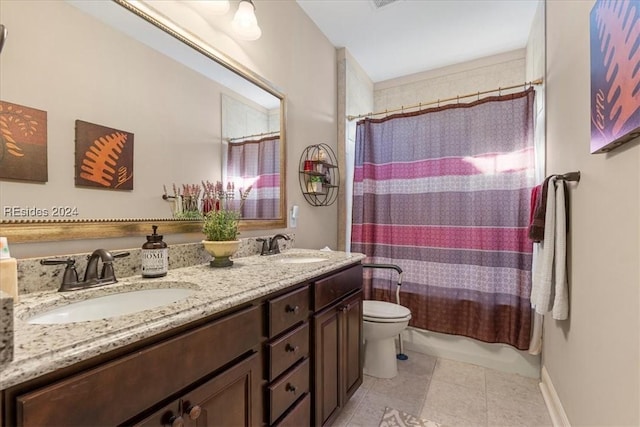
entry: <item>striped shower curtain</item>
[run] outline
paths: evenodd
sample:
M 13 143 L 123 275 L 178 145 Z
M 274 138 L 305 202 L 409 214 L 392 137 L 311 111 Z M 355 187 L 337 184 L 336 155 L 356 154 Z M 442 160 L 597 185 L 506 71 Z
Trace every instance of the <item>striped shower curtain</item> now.
M 528 349 L 531 324 L 530 304 L 532 244 L 527 237 L 531 189 L 534 185 L 533 111 L 534 91 L 530 89 L 521 93 L 487 98 L 468 104 L 457 104 L 411 113 L 399 114 L 380 119 L 364 119 L 357 124 L 351 251 L 366 253 L 369 262 L 398 264 L 405 271 L 400 302 L 412 311 L 411 326 L 443 333 L 461 335 L 492 343 L 505 343 L 522 350 Z M 366 298 L 396 302 L 393 293 L 394 278 L 375 270 L 367 281 Z
M 273 219 L 279 217 L 280 195 L 280 136 L 272 136 L 258 139 L 229 143 L 227 155 L 227 175 L 228 181 L 233 182 L 236 189 L 245 188 L 252 184 L 252 189 L 242 208 L 242 217 L 246 219 Z

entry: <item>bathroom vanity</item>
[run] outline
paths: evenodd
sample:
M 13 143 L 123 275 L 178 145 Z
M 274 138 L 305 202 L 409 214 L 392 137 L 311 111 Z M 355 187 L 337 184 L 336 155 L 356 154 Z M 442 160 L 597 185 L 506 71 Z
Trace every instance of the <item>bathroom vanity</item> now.
M 14 361 L 0 369 L 2 425 L 34 426 L 51 425 L 246 425 L 302 426 L 330 424 L 362 382 L 362 254 L 292 250 L 272 257 L 251 256 L 237 259 L 232 268 L 214 269 L 202 265 L 171 270 L 166 278 L 143 280 L 136 276 L 102 288 L 67 293 L 47 292 L 25 297 L 16 305 Z M 107 319 L 63 324 L 29 324 L 27 320 L 40 311 L 84 298 L 154 287 L 184 287 L 195 290 L 192 294 L 176 302 L 153 309 Z

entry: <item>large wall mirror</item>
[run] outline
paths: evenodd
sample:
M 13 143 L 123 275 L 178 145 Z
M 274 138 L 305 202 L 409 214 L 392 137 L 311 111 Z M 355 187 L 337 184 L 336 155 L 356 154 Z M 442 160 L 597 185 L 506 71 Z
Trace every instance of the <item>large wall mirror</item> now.
M 0 233 L 15 242 L 134 236 L 148 233 L 151 223 L 159 223 L 163 234 L 200 231 L 200 221 L 176 220 L 170 197 L 186 185 L 199 185 L 203 182 L 234 181 L 237 187 L 253 185 L 243 216 L 242 229 L 285 228 L 285 96 L 270 83 L 229 58 L 167 17 L 168 5 L 186 15 L 199 13 L 190 2 L 155 2 L 111 1 L 53 1 L 0 2 L 1 21 L 8 28 L 8 37 L 0 57 L 0 99 L 16 108 L 26 107 L 47 115 L 36 124 L 46 129 L 46 181 L 3 177 L 0 181 Z M 81 138 L 76 130 L 77 120 L 130 134 L 133 151 L 131 168 L 133 188 L 126 190 L 76 184 L 76 156 Z M 264 141 L 269 144 L 268 159 L 237 152 L 241 146 L 251 147 Z M 14 133 L 9 142 L 3 135 L 0 168 L 10 155 L 7 143 L 28 148 Z M 38 164 L 25 160 L 23 168 L 33 168 Z

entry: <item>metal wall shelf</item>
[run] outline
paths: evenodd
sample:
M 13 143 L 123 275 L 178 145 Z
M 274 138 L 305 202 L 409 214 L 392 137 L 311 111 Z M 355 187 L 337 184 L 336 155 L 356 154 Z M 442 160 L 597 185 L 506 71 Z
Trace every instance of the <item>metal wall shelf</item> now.
M 337 199 L 340 179 L 336 156 L 331 147 L 325 144 L 319 144 L 306 147 L 301 156 L 299 166 L 299 180 L 301 191 L 308 203 L 314 206 L 328 206 L 334 203 Z

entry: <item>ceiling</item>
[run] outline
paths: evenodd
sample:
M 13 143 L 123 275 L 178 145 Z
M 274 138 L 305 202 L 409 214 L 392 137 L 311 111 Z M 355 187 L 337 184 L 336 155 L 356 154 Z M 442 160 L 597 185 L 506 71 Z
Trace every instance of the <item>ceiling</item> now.
M 525 47 L 539 0 L 295 0 L 335 47 L 345 47 L 375 83 L 382 81 L 514 50 Z

